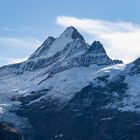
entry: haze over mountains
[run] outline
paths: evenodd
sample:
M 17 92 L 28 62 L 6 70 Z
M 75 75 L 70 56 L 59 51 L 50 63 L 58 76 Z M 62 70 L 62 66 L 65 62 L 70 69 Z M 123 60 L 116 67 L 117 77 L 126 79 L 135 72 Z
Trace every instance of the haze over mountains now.
M 90 46 L 85 40 L 81 34 L 72 26 L 66 29 L 58 38 L 50 37 L 25 61 L 21 63 L 0 67 L 0 121 L 3 122 L 12 124 L 12 126 L 19 130 L 25 139 L 36 140 L 71 140 L 119 140 L 117 139 L 126 140 L 136 140 L 140 139 L 140 134 L 138 130 L 140 127 L 140 89 L 139 85 L 140 81 L 140 57 L 131 63 L 126 65 L 120 60 L 112 60 L 107 54 L 103 46 L 99 41 L 94 41 Z

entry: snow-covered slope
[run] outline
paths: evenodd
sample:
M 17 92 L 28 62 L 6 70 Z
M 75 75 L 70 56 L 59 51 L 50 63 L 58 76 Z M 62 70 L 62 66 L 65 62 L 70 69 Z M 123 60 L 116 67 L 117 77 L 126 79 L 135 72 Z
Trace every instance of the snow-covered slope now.
M 128 84 L 127 97 L 123 99 L 122 104 L 124 105 L 120 108 L 124 111 L 133 111 L 140 112 L 140 85 L 139 87 L 140 83 L 140 58 L 137 59 L 131 63 L 127 65 L 123 72 L 123 73 L 125 76 L 125 82 Z

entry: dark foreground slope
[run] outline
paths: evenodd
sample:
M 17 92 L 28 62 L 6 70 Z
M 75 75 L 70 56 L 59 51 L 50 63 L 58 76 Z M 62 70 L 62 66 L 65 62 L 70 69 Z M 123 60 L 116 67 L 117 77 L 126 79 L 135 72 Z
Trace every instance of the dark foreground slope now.
M 0 123 L 0 140 L 24 140 L 22 135 L 14 128 L 13 128 L 7 124 L 5 123 Z

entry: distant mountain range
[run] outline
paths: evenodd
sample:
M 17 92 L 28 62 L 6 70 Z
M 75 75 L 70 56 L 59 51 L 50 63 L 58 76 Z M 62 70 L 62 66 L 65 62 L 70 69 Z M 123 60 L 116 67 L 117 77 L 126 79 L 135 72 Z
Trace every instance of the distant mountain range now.
M 107 54 L 103 46 L 99 41 L 94 41 L 90 46 L 85 40 L 81 34 L 72 26 L 66 29 L 58 38 L 50 37 L 25 61 L 21 63 L 4 66 L 0 68 L 0 138 L 4 138 L 1 140 L 23 140 L 23 136 L 25 140 L 140 140 L 140 85 L 140 57 L 131 63 L 125 64 L 120 60 L 112 60 Z M 14 130 L 17 129 L 17 139 L 10 139 L 6 139 L 5 131 L 2 129 L 9 128 Z M 5 129 L 10 136 L 9 129 Z

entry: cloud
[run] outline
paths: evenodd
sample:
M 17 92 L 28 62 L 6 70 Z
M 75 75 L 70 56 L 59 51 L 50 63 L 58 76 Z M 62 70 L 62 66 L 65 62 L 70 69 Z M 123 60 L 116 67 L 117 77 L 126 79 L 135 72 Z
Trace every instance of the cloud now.
M 28 59 L 29 58 L 6 58 L 7 62 L 7 64 L 13 64 L 22 62 Z
M 0 37 L 0 66 L 14 63 L 18 63 L 27 59 L 27 57 L 29 57 L 41 44 L 42 43 L 38 40 L 34 38 L 30 37 L 23 38 L 11 37 Z
M 73 26 L 75 27 L 82 32 L 89 36 L 89 42 L 92 38 L 93 42 L 95 39 L 98 40 L 99 40 L 104 44 L 105 48 L 106 49 L 109 56 L 114 59 L 121 59 L 126 63 L 130 62 L 137 58 L 138 57 L 140 57 L 140 25 L 134 23 L 122 21 L 115 21 L 117 22 L 101 20 L 93 19 L 80 18 L 63 16 L 59 16 L 58 18 L 57 16 L 56 22 L 57 24 L 63 26 L 61 27 Z
M 19 31 L 17 29 L 5 27 L 1 29 L 4 31 L 13 32 Z
M 35 31 L 40 32 L 40 29 L 28 26 L 16 26 L 14 27 L 5 27 L 1 28 L 2 31 L 9 32 L 18 32 L 23 33 L 27 32 L 28 33 L 33 32 L 37 32 Z
M 24 48 L 28 48 L 28 49 L 32 48 L 36 48 L 42 43 L 40 41 L 36 39 L 31 37 L 23 38 L 18 38 L 14 37 L 16 38 L 12 37 L 0 37 L 0 48 L 1 46 L 6 47 L 21 48 L 21 49 Z
M 19 63 L 24 61 L 28 59 L 28 57 L 24 57 L 26 58 L 22 57 L 15 57 L 11 58 L 13 57 L 7 58 L 9 57 L 0 56 L 0 66 L 11 64 Z

